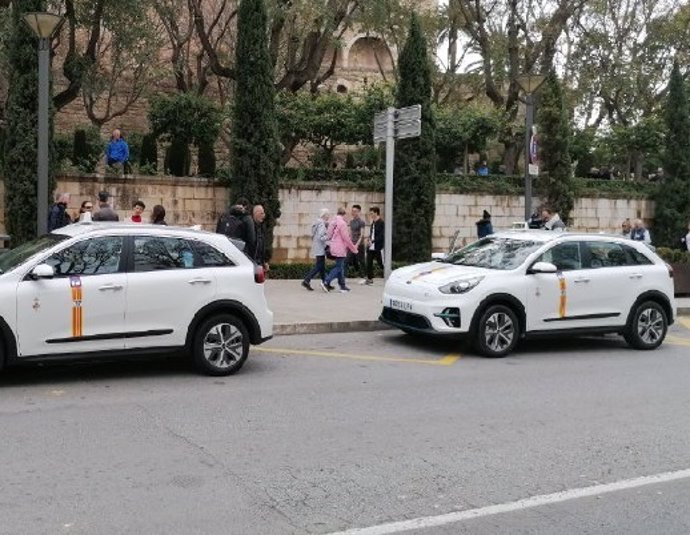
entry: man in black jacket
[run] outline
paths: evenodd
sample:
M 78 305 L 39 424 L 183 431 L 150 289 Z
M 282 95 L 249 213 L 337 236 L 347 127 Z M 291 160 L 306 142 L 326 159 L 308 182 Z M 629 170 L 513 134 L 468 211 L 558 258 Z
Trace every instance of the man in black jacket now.
M 364 284 L 373 285 L 373 275 L 374 261 L 376 261 L 383 271 L 383 261 L 382 256 L 385 243 L 385 226 L 380 214 L 380 209 L 375 206 L 370 208 L 369 213 L 371 221 L 369 237 L 367 241 L 366 270 L 367 276 Z
M 56 229 L 61 228 L 71 223 L 71 219 L 69 215 L 66 211 L 66 209 L 70 199 L 70 194 L 64 193 L 59 196 L 56 203 L 50 208 L 48 219 L 48 233 Z
M 250 208 L 249 202 L 244 198 L 240 198 L 234 205 L 230 206 L 228 210 L 222 214 L 217 223 L 216 232 L 224 234 L 230 238 L 240 240 L 245 243 L 244 251 L 253 258 L 253 249 L 255 241 L 255 237 L 254 222 L 249 210 Z

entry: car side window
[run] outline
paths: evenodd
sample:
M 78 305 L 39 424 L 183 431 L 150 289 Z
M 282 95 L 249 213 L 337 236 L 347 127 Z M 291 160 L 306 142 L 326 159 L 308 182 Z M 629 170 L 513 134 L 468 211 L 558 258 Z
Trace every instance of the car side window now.
M 566 271 L 582 269 L 582 264 L 580 246 L 578 242 L 563 242 L 554 246 L 542 254 L 538 261 L 552 263 L 557 267 L 559 271 Z
M 653 262 L 645 255 L 634 248 L 623 244 L 622 247 L 626 251 L 630 265 L 653 265 Z
M 45 263 L 53 267 L 56 277 L 76 275 L 96 275 L 116 273 L 119 269 L 123 241 L 123 237 L 97 237 L 83 240 L 57 252 L 47 259 Z
M 193 243 L 198 255 L 199 262 L 201 267 L 217 267 L 234 266 L 234 263 L 225 254 L 214 247 L 204 242 L 198 241 L 194 241 Z
M 588 267 L 593 269 L 609 267 L 618 267 L 625 266 L 629 264 L 628 258 L 622 245 L 618 243 L 598 241 L 587 242 L 588 258 Z
M 176 269 L 188 269 L 194 267 L 194 253 L 190 243 L 186 239 L 168 237 L 138 236 L 134 239 L 133 263 L 134 272 L 143 272 Z

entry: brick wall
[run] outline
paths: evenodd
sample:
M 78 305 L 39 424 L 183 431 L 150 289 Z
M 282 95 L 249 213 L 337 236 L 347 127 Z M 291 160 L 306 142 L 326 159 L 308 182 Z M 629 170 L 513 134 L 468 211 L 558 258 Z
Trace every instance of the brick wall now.
M 113 195 L 113 204 L 123 218 L 129 215 L 132 203 L 139 198 L 147 205 L 146 218 L 155 204 L 161 204 L 166 208 L 168 224 L 187 225 L 198 224 L 207 229 L 214 229 L 217 218 L 229 202 L 229 191 L 203 178 L 140 177 L 126 179 L 91 176 L 87 177 L 64 177 L 58 180 L 58 191 L 73 194 L 69 210 L 76 214 L 83 199 L 95 200 L 98 191 L 107 190 Z M 338 206 L 351 206 L 359 203 L 365 212 L 374 204 L 384 210 L 383 193 L 361 191 L 331 184 L 304 184 L 298 187 L 280 189 L 281 217 L 275 231 L 274 261 L 303 261 L 309 258 L 311 226 L 321 208 L 329 208 L 333 214 Z M 484 208 L 491 212 L 494 229 L 508 228 L 512 222 L 523 220 L 524 202 L 522 197 L 469 194 L 455 194 L 438 192 L 433 233 L 433 246 L 436 251 L 446 250 L 451 237 L 459 230 L 459 237 L 465 244 L 476 237 L 475 221 L 479 219 Z M 653 202 L 646 200 L 606 199 L 581 198 L 576 201 L 573 216 L 574 224 L 570 229 L 591 232 L 616 232 L 625 218 L 641 218 L 649 223 L 653 215 Z M 4 232 L 4 184 L 0 180 L 0 232 Z

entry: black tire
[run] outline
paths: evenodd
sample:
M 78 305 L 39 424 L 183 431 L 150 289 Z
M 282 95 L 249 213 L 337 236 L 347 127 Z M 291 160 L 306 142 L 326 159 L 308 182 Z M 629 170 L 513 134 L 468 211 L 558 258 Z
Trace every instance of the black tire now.
M 481 355 L 492 358 L 501 358 L 509 354 L 517 345 L 520 335 L 520 326 L 517 316 L 513 310 L 506 305 L 490 305 L 480 316 L 476 326 L 474 347 Z
M 236 373 L 243 365 L 247 358 L 249 350 L 249 339 L 247 331 L 242 321 L 230 314 L 219 314 L 210 317 L 199 324 L 194 335 L 191 353 L 197 369 L 202 373 L 213 376 L 224 376 Z
M 664 308 L 658 303 L 654 301 L 645 301 L 636 305 L 631 311 L 626 329 L 623 334 L 626 341 L 630 346 L 636 349 L 647 350 L 655 349 L 661 345 L 667 333 L 668 327 L 668 319 Z

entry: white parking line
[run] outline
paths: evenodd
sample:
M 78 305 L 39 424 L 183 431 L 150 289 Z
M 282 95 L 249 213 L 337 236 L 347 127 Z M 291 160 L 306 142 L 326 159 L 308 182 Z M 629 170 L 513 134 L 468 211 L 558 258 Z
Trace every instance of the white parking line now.
M 329 534 L 330 535 L 382 535 L 399 533 L 416 529 L 423 529 L 446 525 L 472 519 L 533 508 L 566 501 L 637 488 L 649 485 L 664 483 L 690 478 L 690 469 L 662 473 L 581 488 L 567 490 L 550 494 L 539 495 L 511 502 L 434 516 L 421 517 L 409 520 L 388 523 L 362 528 L 355 528 Z

